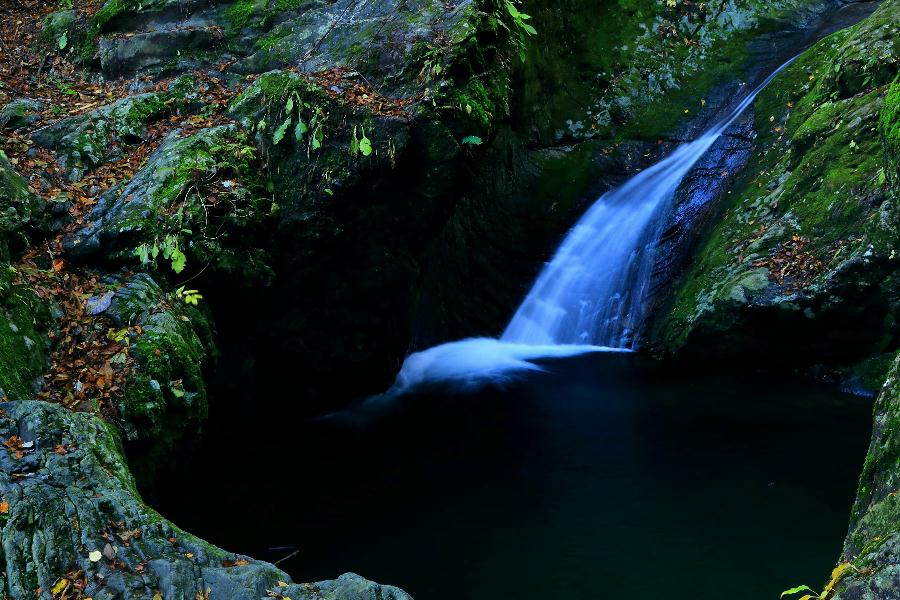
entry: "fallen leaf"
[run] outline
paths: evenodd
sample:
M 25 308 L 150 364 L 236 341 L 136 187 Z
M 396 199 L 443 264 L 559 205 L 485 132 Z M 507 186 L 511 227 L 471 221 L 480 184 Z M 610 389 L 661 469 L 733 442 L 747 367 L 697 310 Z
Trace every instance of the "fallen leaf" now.
M 62 592 L 69 585 L 69 581 L 67 579 L 63 578 L 56 583 L 51 590 L 52 595 L 56 596 Z
M 90 561 L 93 562 L 98 562 L 102 559 L 103 555 L 99 550 L 95 550 L 90 552 L 88 556 Z

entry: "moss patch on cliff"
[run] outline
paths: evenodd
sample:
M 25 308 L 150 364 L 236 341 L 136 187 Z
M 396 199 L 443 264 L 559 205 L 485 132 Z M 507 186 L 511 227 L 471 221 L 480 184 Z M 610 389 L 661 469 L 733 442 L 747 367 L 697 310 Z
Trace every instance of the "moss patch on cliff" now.
M 885 167 L 885 173 L 897 197 L 900 198 L 900 77 L 893 82 L 887 94 L 881 116 L 880 122 L 887 160 Z
M 873 437 L 863 465 L 857 496 L 851 515 L 850 531 L 845 543 L 844 560 L 855 560 L 859 568 L 870 567 L 873 556 L 881 545 L 900 530 L 900 498 L 897 493 L 897 487 L 900 483 L 900 354 L 898 354 L 881 390 L 874 407 Z
M 732 325 L 747 305 L 788 307 L 825 292 L 850 261 L 872 261 L 890 255 L 898 241 L 879 212 L 885 199 L 884 154 L 878 128 L 887 87 L 897 70 L 898 56 L 896 25 L 900 3 L 891 0 L 862 23 L 823 39 L 783 72 L 759 95 L 755 107 L 758 150 L 725 204 L 721 219 L 707 236 L 677 292 L 656 333 L 670 351 L 680 348 L 696 328 L 721 331 Z
M 0 265 L 0 397 L 4 396 L 10 399 L 26 399 L 33 396 L 35 391 L 35 384 L 43 373 L 46 359 L 46 331 L 49 319 L 48 311 L 44 303 L 31 289 L 15 283 L 16 273 L 8 266 Z

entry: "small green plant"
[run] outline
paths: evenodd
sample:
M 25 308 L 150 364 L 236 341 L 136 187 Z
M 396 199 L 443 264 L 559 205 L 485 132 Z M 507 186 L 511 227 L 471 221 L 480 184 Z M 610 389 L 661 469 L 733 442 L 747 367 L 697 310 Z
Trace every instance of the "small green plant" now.
M 358 136 L 358 131 L 357 126 L 354 126 L 351 142 L 350 153 L 353 157 L 361 153 L 365 158 L 371 155 L 373 150 L 372 141 L 365 135 L 365 130 L 361 128 L 361 137 Z
M 511 0 L 504 0 L 507 11 L 513 19 L 515 25 L 529 35 L 537 35 L 537 30 L 527 22 L 532 17 L 529 15 L 521 12 Z
M 783 598 L 804 592 L 808 592 L 795 600 L 828 600 L 831 596 L 837 584 L 852 571 L 859 571 L 859 569 L 850 563 L 845 562 L 840 564 L 833 569 L 830 580 L 826 585 L 821 593 L 817 593 L 810 587 L 806 585 L 801 585 L 788 589 L 781 593 L 780 598 Z
M 56 78 L 53 82 L 56 87 L 58 91 L 66 95 L 71 95 L 69 96 L 77 95 L 77 91 L 70 85 Z
M 323 109 L 303 100 L 298 92 L 293 91 L 285 104 L 281 123 L 274 131 L 272 135 L 272 144 L 278 146 L 284 139 L 289 129 L 294 125 L 294 138 L 299 144 L 309 133 L 308 151 L 321 149 L 324 139 L 324 130 L 322 126 L 326 115 Z M 258 132 L 265 131 L 267 124 L 264 119 L 259 121 L 256 128 Z M 304 111 L 312 113 L 307 122 L 304 118 Z
M 155 239 L 152 244 L 145 243 L 139 246 L 135 249 L 134 253 L 144 265 L 148 265 L 157 260 L 161 254 L 164 259 L 169 261 L 171 269 L 177 274 L 183 272 L 187 262 L 187 257 L 181 249 L 182 242 L 179 236 L 171 234 Z M 182 233 L 191 234 L 190 230 L 181 230 Z
M 197 306 L 203 297 L 198 290 L 192 289 L 187 289 L 182 285 L 174 291 L 175 298 L 183 302 L 188 305 Z
M 471 136 L 464 137 L 461 141 L 461 145 L 466 145 L 477 146 L 482 145 L 483 141 L 479 136 Z

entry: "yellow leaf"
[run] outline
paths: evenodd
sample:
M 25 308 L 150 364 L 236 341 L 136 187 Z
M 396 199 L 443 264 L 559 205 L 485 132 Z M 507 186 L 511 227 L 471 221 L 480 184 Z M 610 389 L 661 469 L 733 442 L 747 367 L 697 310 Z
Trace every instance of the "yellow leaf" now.
M 799 598 L 799 600 L 814 600 L 814 598 L 812 595 L 808 594 L 805 595 Z
M 160 592 L 158 590 L 154 595 L 152 600 L 163 600 L 163 598 Z
M 94 550 L 89 553 L 89 560 L 92 562 L 96 562 L 100 561 L 103 555 L 102 554 L 99 550 Z
M 849 563 L 840 563 L 832 572 L 831 579 L 825 587 L 821 595 L 822 598 L 827 598 L 837 584 L 853 566 Z
M 51 593 L 55 596 L 61 593 L 67 587 L 69 583 L 67 579 L 63 578 L 56 583 L 51 590 Z
M 278 581 L 276 584 L 277 587 L 287 587 L 288 585 L 289 584 L 283 581 Z

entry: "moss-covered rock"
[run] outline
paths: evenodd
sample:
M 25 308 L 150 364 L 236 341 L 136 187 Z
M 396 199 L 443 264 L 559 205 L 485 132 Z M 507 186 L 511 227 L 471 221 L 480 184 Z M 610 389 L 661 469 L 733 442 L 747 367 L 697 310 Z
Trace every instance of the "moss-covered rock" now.
M 900 354 L 895 359 L 874 406 L 873 437 L 864 463 L 856 500 L 851 515 L 850 529 L 843 549 L 842 562 L 850 562 L 853 566 L 837 584 L 836 593 L 831 596 L 834 600 L 849 600 L 857 598 L 887 599 L 893 597 L 900 586 L 900 562 L 897 558 L 900 547 L 900 502 L 897 492 L 900 481 Z
M 128 97 L 84 114 L 66 118 L 38 130 L 32 136 L 35 142 L 44 147 L 55 151 L 61 167 L 75 171 L 71 178 L 79 179 L 86 170 L 124 156 L 120 145 L 140 143 L 146 139 L 148 123 L 169 113 L 172 97 L 163 93 L 148 93 Z
M 232 124 L 203 130 L 182 139 L 176 132 L 169 136 L 149 158 L 146 165 L 123 187 L 113 189 L 102 197 L 91 213 L 90 224 L 65 240 L 64 247 L 77 259 L 100 255 L 180 274 L 187 266 L 220 268 L 254 281 L 270 277 L 264 253 L 254 246 L 254 228 L 266 220 L 273 209 L 272 201 L 261 196 L 262 183 L 254 147 L 249 144 L 248 137 Z
M 889 89 L 882 110 L 880 124 L 884 143 L 886 160 L 885 165 L 885 174 L 892 188 L 895 198 L 900 198 L 900 79 L 896 79 Z
M 756 101 L 757 150 L 723 209 L 723 215 L 703 241 L 694 262 L 682 280 L 669 306 L 658 318 L 655 335 L 669 352 L 694 352 L 759 361 L 783 360 L 794 364 L 854 362 L 872 354 L 890 350 L 900 308 L 895 258 L 898 240 L 895 203 L 886 199 L 885 156 L 878 129 L 887 88 L 898 70 L 897 23 L 900 2 L 887 1 L 863 23 L 825 38 L 778 76 Z M 786 335 L 793 343 L 783 344 Z
M 225 600 L 259 600 L 271 589 L 294 599 L 367 600 L 374 598 L 409 600 L 408 596 L 396 588 L 374 584 L 352 574 L 312 585 L 294 584 L 288 575 L 273 566 L 223 551 L 177 528 L 143 503 L 124 460 L 119 437 L 111 426 L 88 413 L 73 413 L 57 405 L 31 401 L 1 404 L 0 436 L 5 440 L 17 435 L 24 445 L 21 458 L 4 448 L 0 450 L 0 501 L 10 504 L 0 523 L 0 562 L 4 567 L 0 580 L 0 591 L 8 597 L 52 599 L 55 586 L 84 585 L 83 594 L 101 600 L 123 597 L 148 598 L 182 598 L 207 597 Z
M 30 288 L 15 283 L 16 273 L 11 267 L 0 265 L 0 396 L 12 399 L 26 399 L 34 396 L 41 386 L 48 347 L 47 332 L 49 328 L 49 312 L 45 303 Z
M 30 190 L 27 182 L 14 170 L 4 154 L 0 150 L 0 263 L 9 262 L 11 253 L 19 250 L 27 246 L 31 238 L 47 228 L 46 218 L 47 214 L 45 202 Z
M 5 106 L 0 111 L 0 127 L 8 129 L 16 129 L 32 125 L 36 123 L 40 120 L 40 113 L 43 109 L 44 105 L 40 102 L 35 100 L 24 98 L 20 98 L 14 100 Z
M 137 360 L 135 373 L 127 380 L 117 404 L 124 436 L 133 452 L 132 467 L 142 478 L 150 475 L 165 463 L 165 457 L 184 451 L 199 435 L 208 413 L 208 402 L 204 373 L 215 359 L 215 349 L 206 316 L 174 294 L 166 294 L 147 274 L 138 274 L 125 279 L 112 279 L 108 282 L 116 287 L 110 294 L 103 313 L 111 318 L 115 326 L 121 328 L 139 326 L 131 341 L 132 354 Z

